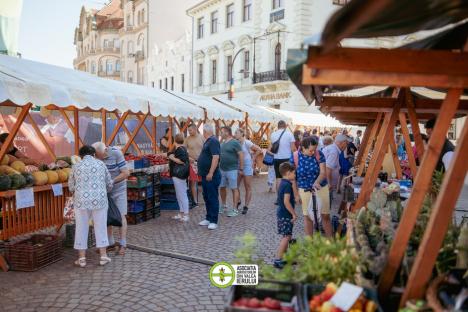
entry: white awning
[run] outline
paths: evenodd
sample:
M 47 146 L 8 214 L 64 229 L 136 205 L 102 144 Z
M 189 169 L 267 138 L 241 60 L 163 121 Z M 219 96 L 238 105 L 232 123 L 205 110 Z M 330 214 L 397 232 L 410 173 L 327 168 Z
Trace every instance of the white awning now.
M 75 106 L 79 109 L 88 108 L 94 110 L 105 109 L 109 111 L 117 110 L 123 112 L 128 111 L 145 113 L 149 112 L 155 116 L 169 116 L 180 118 L 204 119 L 204 111 L 160 90 L 113 80 L 100 78 L 84 72 L 12 57 L 0 55 L 0 103 L 9 100 L 18 105 L 23 105 L 31 103 L 37 106 L 45 106 L 53 104 L 59 107 Z
M 281 110 L 273 109 L 283 115 L 287 116 L 292 119 L 292 124 L 302 126 L 321 127 L 338 128 L 342 128 L 346 127 L 333 117 L 327 116 L 322 113 L 317 109 L 316 112 L 310 113 Z

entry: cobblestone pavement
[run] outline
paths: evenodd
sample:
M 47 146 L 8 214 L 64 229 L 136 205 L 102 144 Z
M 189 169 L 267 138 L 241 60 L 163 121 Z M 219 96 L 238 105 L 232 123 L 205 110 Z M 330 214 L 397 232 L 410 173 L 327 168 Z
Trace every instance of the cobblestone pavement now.
M 64 260 L 32 273 L 14 272 L 0 273 L 0 311 L 172 311 L 222 311 L 227 290 L 221 290 L 211 286 L 208 278 L 209 266 L 188 261 L 169 258 L 129 249 L 126 256 L 113 256 L 113 262 L 104 267 L 97 266 L 98 256 L 93 252 L 88 253 L 89 263 L 85 269 L 75 268 L 72 264 L 76 256 L 72 249 L 66 249 Z M 254 179 L 254 198 L 249 213 L 232 218 L 221 216 L 219 229 L 213 232 L 197 225 L 204 218 L 205 210 L 203 205 L 192 211 L 191 220 L 187 225 L 171 220 L 174 212 L 163 211 L 161 217 L 129 228 L 129 244 L 178 253 L 211 260 L 229 260 L 233 258 L 233 252 L 238 245 L 236 238 L 248 230 L 254 233 L 259 241 L 259 251 L 266 260 L 271 261 L 278 242 L 275 216 L 274 195 L 267 192 L 266 177 L 262 176 Z M 295 236 L 302 232 L 301 220 L 295 228 Z

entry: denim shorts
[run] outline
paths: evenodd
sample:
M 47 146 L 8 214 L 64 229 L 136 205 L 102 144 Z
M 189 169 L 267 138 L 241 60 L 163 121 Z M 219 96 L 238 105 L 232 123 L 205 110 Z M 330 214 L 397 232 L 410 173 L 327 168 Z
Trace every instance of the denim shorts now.
M 237 189 L 238 187 L 237 183 L 238 177 L 238 170 L 225 171 L 221 170 L 221 182 L 220 187 L 224 187 L 230 189 Z
M 244 163 L 243 174 L 245 176 L 253 176 L 253 166 L 252 162 L 246 162 Z

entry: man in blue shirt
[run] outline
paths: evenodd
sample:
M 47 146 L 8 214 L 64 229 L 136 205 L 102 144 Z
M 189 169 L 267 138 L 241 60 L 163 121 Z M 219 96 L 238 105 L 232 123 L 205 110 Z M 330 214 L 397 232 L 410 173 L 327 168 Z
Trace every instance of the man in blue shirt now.
M 218 140 L 214 135 L 214 131 L 213 126 L 209 124 L 205 124 L 203 128 L 203 134 L 206 140 L 204 144 L 198 160 L 198 173 L 202 179 L 202 185 L 203 195 L 207 212 L 205 220 L 201 221 L 198 225 L 203 226 L 208 226 L 208 229 L 213 230 L 217 229 L 219 209 L 219 193 L 218 189 L 221 181 L 221 176 L 219 170 L 220 144 Z

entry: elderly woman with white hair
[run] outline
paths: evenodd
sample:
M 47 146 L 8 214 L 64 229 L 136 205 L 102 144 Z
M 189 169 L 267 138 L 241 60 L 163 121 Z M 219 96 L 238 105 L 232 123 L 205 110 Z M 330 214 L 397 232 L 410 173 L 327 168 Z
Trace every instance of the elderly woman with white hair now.
M 219 141 L 214 134 L 214 130 L 213 126 L 209 124 L 205 124 L 203 128 L 203 134 L 206 139 L 199 157 L 198 160 L 198 173 L 202 178 L 202 183 L 203 195 L 207 212 L 205 220 L 201 221 L 198 225 L 203 226 L 208 226 L 208 229 L 213 230 L 217 229 L 219 209 L 219 187 L 221 180 L 221 175 L 219 169 L 220 147 Z
M 127 185 L 126 181 L 130 173 L 124 156 L 120 149 L 111 146 L 107 147 L 103 142 L 97 142 L 92 145 L 96 150 L 96 157 L 104 162 L 111 175 L 114 185 L 109 194 L 111 198 L 121 213 L 122 219 L 122 227 L 120 227 L 120 240 L 118 245 L 114 239 L 112 227 L 108 227 L 108 232 L 110 249 L 117 248 L 117 253 L 124 256 L 126 249 L 127 223 L 126 219 L 127 211 Z

